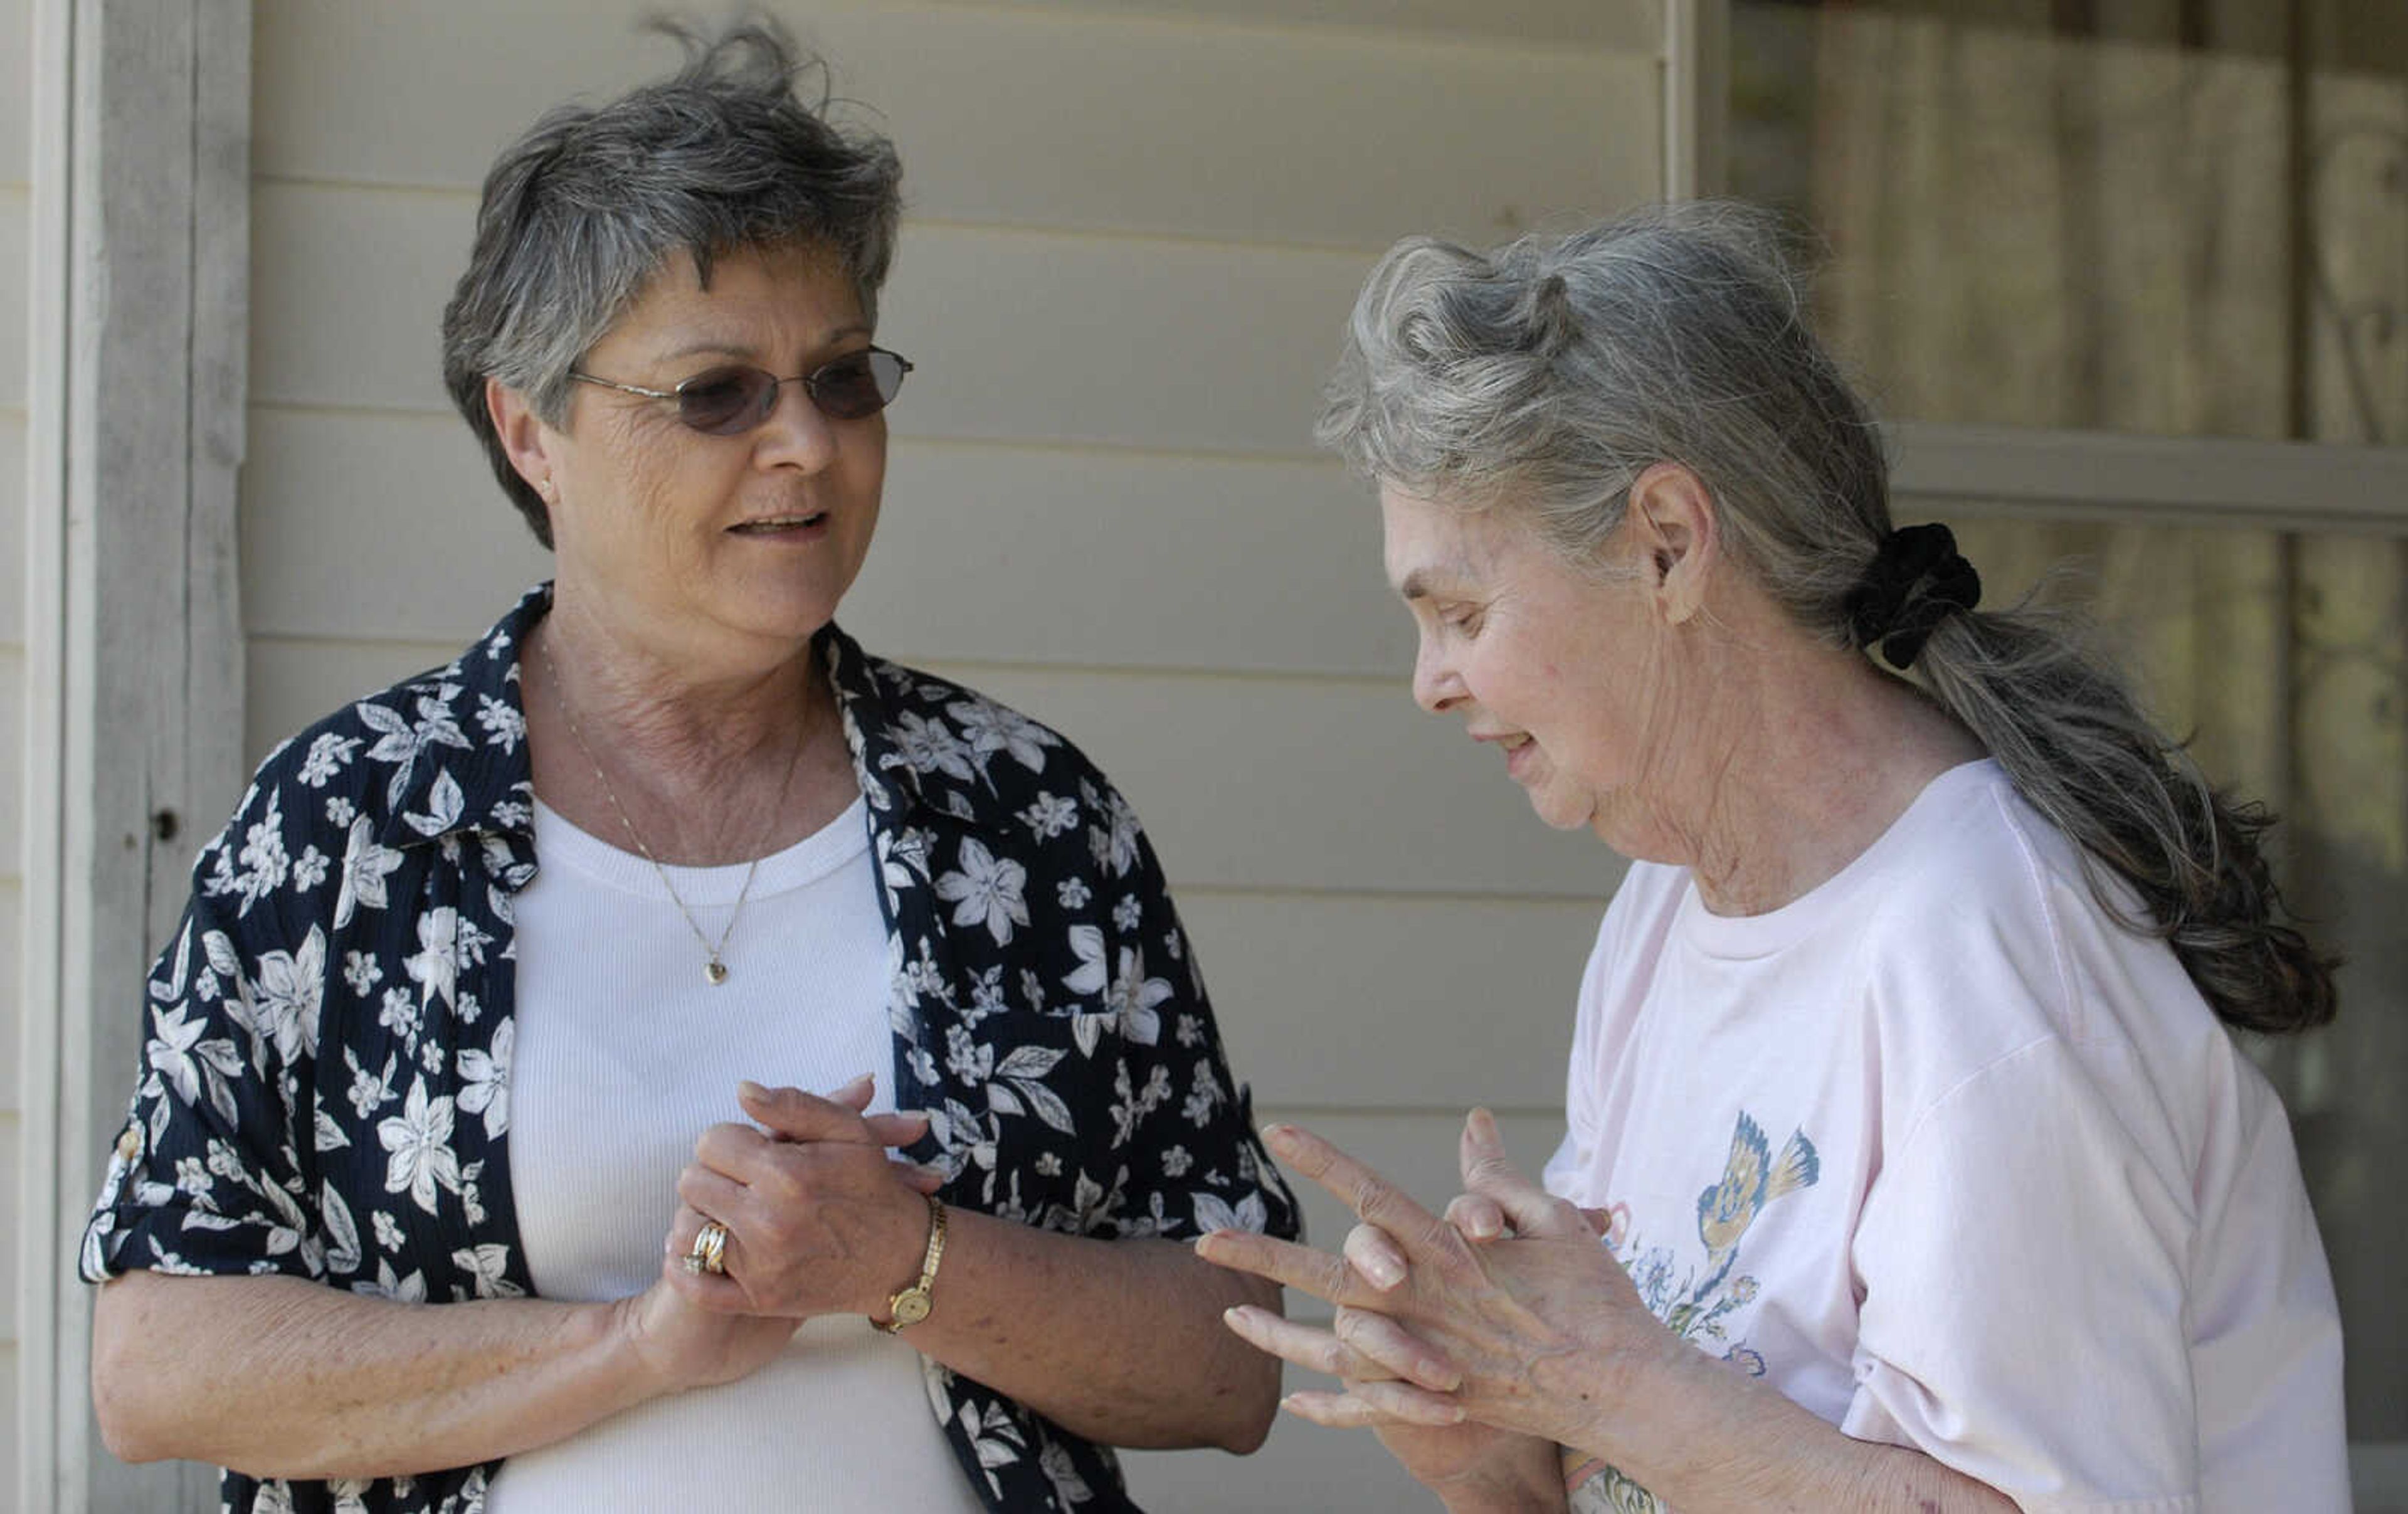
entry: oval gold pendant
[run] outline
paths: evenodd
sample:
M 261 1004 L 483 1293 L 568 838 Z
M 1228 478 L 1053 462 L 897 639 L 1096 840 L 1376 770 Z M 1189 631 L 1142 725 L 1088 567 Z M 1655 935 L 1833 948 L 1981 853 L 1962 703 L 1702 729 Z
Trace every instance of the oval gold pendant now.
M 728 974 L 728 970 L 723 961 L 714 959 L 706 963 L 705 975 L 709 984 L 715 987 L 724 982 Z

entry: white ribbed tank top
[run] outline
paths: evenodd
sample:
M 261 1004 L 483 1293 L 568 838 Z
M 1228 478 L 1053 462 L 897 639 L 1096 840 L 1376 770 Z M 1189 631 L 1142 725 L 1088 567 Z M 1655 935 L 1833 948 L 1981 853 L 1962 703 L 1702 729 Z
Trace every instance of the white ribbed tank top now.
M 638 1293 L 657 1276 L 663 1240 L 678 1204 L 674 1184 L 707 1125 L 743 1118 L 734 1091 L 739 1079 L 826 1091 L 867 1071 L 878 1079 L 874 1110 L 893 1108 L 887 954 L 862 800 L 795 846 L 763 858 L 724 953 L 729 978 L 715 988 L 704 980 L 705 955 L 649 862 L 581 831 L 539 802 L 535 812 L 539 874 L 515 900 L 517 1002 L 507 1111 L 512 1193 L 526 1261 L 541 1296 L 598 1301 Z M 508 1460 L 488 1493 L 488 1514 L 590 1514 L 596 1508 L 759 1509 L 807 1507 L 831 1514 L 981 1510 L 930 1410 L 915 1349 L 853 1315 L 807 1321 L 782 1355 L 749 1379 L 644 1404 L 554 1445 Z M 743 887 L 745 866 L 666 870 L 701 930 L 716 942 Z

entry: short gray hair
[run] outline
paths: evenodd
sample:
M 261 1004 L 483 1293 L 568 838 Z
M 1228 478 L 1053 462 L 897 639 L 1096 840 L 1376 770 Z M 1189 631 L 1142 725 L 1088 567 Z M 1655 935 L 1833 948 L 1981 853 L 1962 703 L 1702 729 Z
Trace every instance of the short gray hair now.
M 523 394 L 547 425 L 566 425 L 572 371 L 672 254 L 687 252 L 707 285 L 714 258 L 741 250 L 810 244 L 832 252 L 873 324 L 878 296 L 891 265 L 900 210 L 899 163 L 890 140 L 872 131 L 841 129 L 831 122 L 825 65 L 803 57 L 781 26 L 760 19 L 708 36 L 671 22 L 653 24 L 683 44 L 688 59 L 677 73 L 598 107 L 557 106 L 500 154 L 486 178 L 469 261 L 442 318 L 443 366 L 446 389 L 484 448 L 499 483 L 545 546 L 552 544 L 544 501 L 515 471 L 486 411 L 483 388 L 490 377 Z M 816 102 L 798 94 L 797 80 L 815 73 L 823 84 Z
M 1871 414 L 1806 324 L 1804 281 L 1784 254 L 1782 223 L 1752 207 L 1709 204 L 1650 208 L 1558 239 L 1529 237 L 1486 253 L 1419 238 L 1398 244 L 1375 268 L 1357 304 L 1316 435 L 1365 474 L 1443 504 L 1518 512 L 1568 562 L 1598 568 L 1640 473 L 1659 461 L 1686 466 L 1705 485 L 1735 559 L 1802 630 L 1833 648 L 1858 644 L 1847 602 L 1892 529 L 1885 457 Z M 2272 817 L 2214 789 L 2179 742 L 2156 728 L 2078 620 L 2021 606 L 1942 618 L 1914 665 L 1924 689 L 1982 741 L 2027 801 L 2083 848 L 2097 898 L 2119 918 L 2168 940 L 2208 1002 L 2228 1023 L 2271 1032 L 2319 1025 L 2333 1015 L 2332 962 L 2312 950 L 2278 892 L 2259 840 Z

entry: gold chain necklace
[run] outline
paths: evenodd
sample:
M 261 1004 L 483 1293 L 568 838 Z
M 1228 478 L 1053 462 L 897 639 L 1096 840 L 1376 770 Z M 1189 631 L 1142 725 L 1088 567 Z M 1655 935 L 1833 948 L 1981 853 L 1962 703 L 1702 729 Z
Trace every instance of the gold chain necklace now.
M 709 986 L 716 987 L 727 981 L 724 950 L 751 892 L 760 859 L 756 857 L 749 863 L 739 894 L 716 944 L 701 929 L 662 864 L 639 835 L 580 729 L 566 701 L 565 685 L 550 652 L 547 639 L 537 647 L 553 685 L 553 698 L 574 742 L 591 768 L 629 840 L 654 871 L 672 902 L 707 956 L 704 975 Z M 783 778 L 775 813 L 781 815 L 807 737 L 798 740 Z

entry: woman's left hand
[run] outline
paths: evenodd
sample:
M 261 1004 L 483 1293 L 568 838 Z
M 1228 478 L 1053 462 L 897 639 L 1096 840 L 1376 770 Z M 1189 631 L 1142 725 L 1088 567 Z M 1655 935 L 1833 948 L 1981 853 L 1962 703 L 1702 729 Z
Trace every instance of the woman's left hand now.
M 1688 1349 L 1654 1318 L 1583 1210 L 1546 1193 L 1512 1167 L 1488 1113 L 1475 1109 L 1467 1121 L 1460 1155 L 1467 1194 L 1442 1218 L 1431 1214 L 1373 1171 L 1317 1136 L 1295 1127 L 1272 1127 L 1264 1137 L 1282 1161 L 1348 1204 L 1362 1221 L 1341 1257 L 1246 1233 L 1218 1232 L 1197 1244 L 1206 1260 L 1298 1288 L 1337 1306 L 1333 1331 L 1315 1330 L 1251 1310 L 1233 1311 L 1231 1328 L 1260 1348 L 1307 1368 L 1351 1362 L 1344 1392 L 1295 1395 L 1290 1406 L 1317 1422 L 1344 1425 L 1483 1423 L 1571 1445 L 1611 1444 L 1617 1410 L 1653 1367 Z
M 926 1239 L 930 1215 L 924 1196 L 937 1186 L 934 1173 L 891 1160 L 887 1148 L 911 1144 L 926 1132 L 924 1116 L 862 1114 L 871 1090 L 866 1078 L 823 1098 L 791 1088 L 739 1087 L 739 1104 L 758 1126 L 729 1122 L 710 1127 L 697 1141 L 695 1160 L 679 1177 L 680 1209 L 666 1244 L 673 1255 L 684 1256 L 708 1218 L 727 1229 L 721 1276 L 677 1268 L 678 1288 L 686 1298 L 707 1309 L 803 1319 L 838 1312 L 880 1316 L 892 1294 L 913 1279 Z

